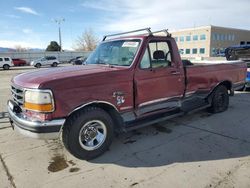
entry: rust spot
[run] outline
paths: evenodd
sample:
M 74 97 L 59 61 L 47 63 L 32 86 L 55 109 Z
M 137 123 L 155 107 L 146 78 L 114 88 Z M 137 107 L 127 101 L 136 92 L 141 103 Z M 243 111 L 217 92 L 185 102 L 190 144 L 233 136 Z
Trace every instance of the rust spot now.
M 68 165 L 64 157 L 62 156 L 58 156 L 60 155 L 56 156 L 55 156 L 51 159 L 52 161 L 51 160 L 49 167 L 48 165 L 48 170 L 51 172 L 57 172 L 67 168 L 68 166 Z

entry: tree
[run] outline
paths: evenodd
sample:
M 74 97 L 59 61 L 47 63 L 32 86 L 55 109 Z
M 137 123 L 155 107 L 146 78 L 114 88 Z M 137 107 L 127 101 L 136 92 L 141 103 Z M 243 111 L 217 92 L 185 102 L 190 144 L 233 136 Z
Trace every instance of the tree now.
M 21 45 L 17 45 L 13 48 L 15 48 L 15 52 L 24 52 L 29 50 L 29 48 L 22 47 Z
M 55 41 L 51 41 L 49 45 L 47 46 L 46 51 L 61 51 L 61 48 L 59 44 Z
M 80 35 L 77 40 L 74 48 L 75 50 L 86 51 L 93 51 L 96 47 L 98 43 L 97 37 L 94 35 L 93 30 L 89 28 L 90 29 L 86 29 L 83 33 L 81 37 Z

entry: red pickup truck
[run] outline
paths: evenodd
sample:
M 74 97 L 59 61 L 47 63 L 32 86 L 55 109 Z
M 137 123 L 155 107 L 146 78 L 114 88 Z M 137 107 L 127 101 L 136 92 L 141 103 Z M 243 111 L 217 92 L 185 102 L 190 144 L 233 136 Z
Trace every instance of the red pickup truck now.
M 198 109 L 206 108 L 215 114 L 227 110 L 229 102 L 229 94 L 233 95 L 235 89 L 243 87 L 245 82 L 246 72 L 246 64 L 240 61 L 230 62 L 222 64 L 183 64 L 174 39 L 166 31 L 166 36 L 160 36 L 146 28 L 147 34 L 118 37 L 106 36 L 103 41 L 87 59 L 85 65 L 64 67 L 56 69 L 41 70 L 19 75 L 13 78 L 11 88 L 13 99 L 8 101 L 8 109 L 11 125 L 22 134 L 35 138 L 52 139 L 58 138 L 61 132 L 63 143 L 69 152 L 80 159 L 92 159 L 102 154 L 109 148 L 115 132 L 127 131 L 185 114 Z M 107 37 L 112 38 L 106 41 Z

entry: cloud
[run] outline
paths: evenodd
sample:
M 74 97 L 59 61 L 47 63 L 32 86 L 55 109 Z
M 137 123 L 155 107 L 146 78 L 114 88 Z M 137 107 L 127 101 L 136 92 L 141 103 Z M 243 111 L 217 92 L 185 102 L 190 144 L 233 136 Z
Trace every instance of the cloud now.
M 250 29 L 250 19 L 245 19 L 249 17 L 250 0 L 240 0 L 236 1 L 232 0 L 221 0 L 219 4 L 217 0 L 204 1 L 198 0 L 189 1 L 183 0 L 170 0 L 166 1 L 158 0 L 150 1 L 152 0 L 138 0 L 134 1 L 128 0 L 101 0 L 97 1 L 89 0 L 81 4 L 81 6 L 87 9 L 92 9 L 99 12 L 103 15 L 98 22 L 103 31 L 109 32 L 124 31 L 141 28 L 151 27 L 155 30 L 166 28 L 168 28 L 172 30 L 189 27 L 205 25 L 216 25 L 220 26 L 241 28 L 246 29 Z
M 19 19 L 22 17 L 12 14 L 6 14 L 5 16 L 10 18 Z
M 39 15 L 35 10 L 29 7 L 16 7 L 13 9 L 15 9 L 21 12 L 34 15 Z
M 3 40 L 0 40 L 1 47 L 11 48 L 15 48 L 16 46 L 20 46 L 26 48 L 38 48 L 45 47 L 37 44 L 31 43 L 20 41 Z
M 30 34 L 34 32 L 32 30 L 28 28 L 24 28 L 23 30 L 22 28 L 22 32 L 26 34 Z

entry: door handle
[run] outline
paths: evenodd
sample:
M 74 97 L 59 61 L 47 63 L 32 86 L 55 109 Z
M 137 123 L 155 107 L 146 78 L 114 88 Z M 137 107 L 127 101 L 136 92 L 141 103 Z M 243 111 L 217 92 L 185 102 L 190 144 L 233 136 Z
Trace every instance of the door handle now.
M 174 75 L 179 75 L 181 73 L 178 71 L 171 71 L 171 74 Z

